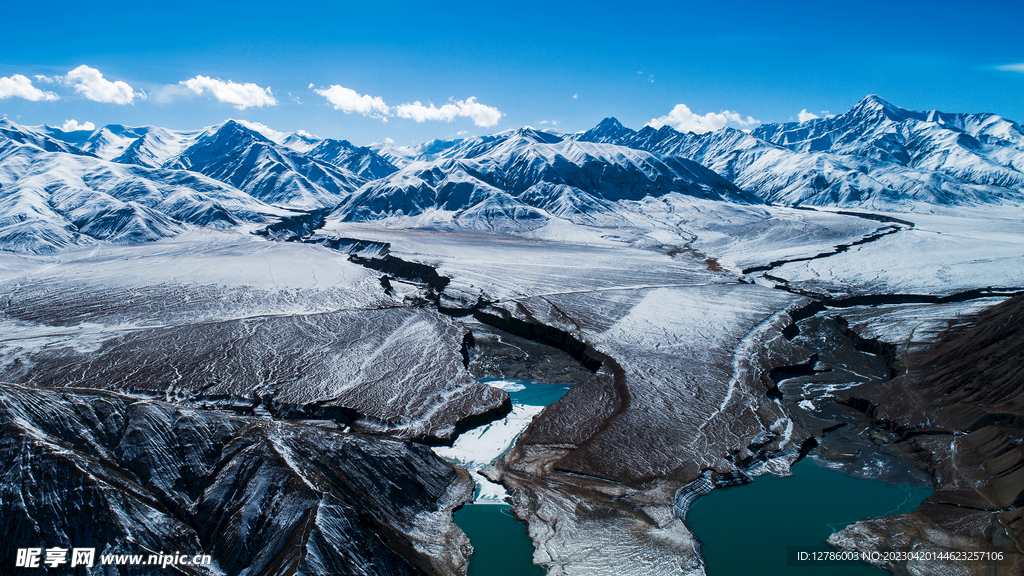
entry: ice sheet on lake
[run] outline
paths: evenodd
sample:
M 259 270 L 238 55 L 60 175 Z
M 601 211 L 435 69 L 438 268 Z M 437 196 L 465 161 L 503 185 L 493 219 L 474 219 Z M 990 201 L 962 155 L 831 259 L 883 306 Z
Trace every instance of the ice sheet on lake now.
M 508 494 L 504 487 L 485 478 L 480 472 L 495 461 L 507 451 L 535 416 L 545 408 L 546 404 L 533 387 L 542 387 L 550 400 L 551 389 L 566 390 L 567 386 L 548 384 L 527 384 L 506 380 L 487 381 L 490 386 L 504 390 L 509 393 L 513 403 L 512 411 L 502 419 L 478 427 L 462 433 L 451 447 L 435 447 L 433 452 L 445 459 L 458 464 L 470 471 L 478 487 L 474 500 L 475 503 L 496 504 L 504 504 Z

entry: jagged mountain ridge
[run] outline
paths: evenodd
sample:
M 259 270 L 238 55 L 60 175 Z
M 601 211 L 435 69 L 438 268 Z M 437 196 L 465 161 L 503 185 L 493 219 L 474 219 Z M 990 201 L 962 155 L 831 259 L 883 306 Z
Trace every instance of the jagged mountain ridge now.
M 492 137 L 467 139 L 445 149 L 440 158 L 431 162 L 416 162 L 390 176 L 367 184 L 334 212 L 331 217 L 351 221 L 373 220 L 398 216 L 418 216 L 438 210 L 440 220 L 457 222 L 461 226 L 490 229 L 515 221 L 544 221 L 553 215 L 591 224 L 598 215 L 616 212 L 615 203 L 674 193 L 708 199 L 745 203 L 760 203 L 758 198 L 741 190 L 703 166 L 681 158 L 660 156 L 619 146 L 580 142 L 528 128 Z
M 872 94 L 865 98 L 849 111 L 841 115 L 799 123 L 776 124 L 759 127 L 752 132 L 754 136 L 799 152 L 827 151 L 833 153 L 865 157 L 915 168 L 937 171 L 975 183 L 1017 189 L 1024 187 L 1024 133 L 1019 125 L 994 114 L 950 114 L 937 111 L 917 112 L 898 107 Z
M 344 140 L 321 139 L 305 133 L 281 134 L 258 124 L 230 120 L 201 130 L 181 131 L 149 126 L 133 127 L 110 125 L 91 131 L 68 132 L 49 126 L 33 128 L 34 132 L 75 147 L 104 159 L 119 163 L 197 171 L 243 190 L 257 198 L 287 208 L 316 209 L 335 206 L 346 195 L 368 181 L 388 175 L 396 170 L 392 164 L 366 147 L 357 147 Z M 210 161 L 220 155 L 223 162 Z
M 229 184 L 264 202 L 281 206 L 310 210 L 335 206 L 366 181 L 349 170 L 323 163 L 274 142 L 234 121 L 229 121 L 213 133 L 202 137 L 193 145 L 163 164 L 167 168 L 198 172 Z
M 199 138 L 210 133 L 213 128 L 197 131 L 182 132 L 169 130 L 162 128 L 150 128 L 140 137 L 124 148 L 119 155 L 111 159 L 113 162 L 151 167 L 161 167 L 169 160 L 196 143 Z
M 648 126 L 636 131 L 623 127 L 616 119 L 606 119 L 595 128 L 573 137 L 583 141 L 613 143 L 662 154 L 680 156 L 699 162 L 769 202 L 788 205 L 850 206 L 886 210 L 928 209 L 928 205 L 958 205 L 1024 201 L 1024 139 L 1019 125 L 992 114 L 950 114 L 939 112 L 916 112 L 900 108 L 876 96 L 868 96 L 845 114 L 806 122 L 763 125 L 749 134 L 728 128 L 705 134 L 681 133 L 666 125 L 658 129 Z
M 313 158 L 350 171 L 369 181 L 375 180 L 390 175 L 398 169 L 395 165 L 374 152 L 368 147 L 357 147 L 346 140 L 324 139 L 308 147 L 303 146 L 302 152 Z

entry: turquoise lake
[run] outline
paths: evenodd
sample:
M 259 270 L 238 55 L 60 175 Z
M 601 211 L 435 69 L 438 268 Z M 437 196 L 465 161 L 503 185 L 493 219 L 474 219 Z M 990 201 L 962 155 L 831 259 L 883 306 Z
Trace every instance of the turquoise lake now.
M 454 517 L 456 522 L 468 536 L 475 549 L 470 561 L 468 576 L 543 576 L 547 573 L 543 568 L 532 564 L 533 546 L 527 534 L 527 526 L 513 519 L 509 506 L 489 504 L 469 504 L 456 511 Z
M 854 478 L 842 472 L 821 467 L 808 457 L 792 467 L 793 476 L 784 478 L 761 476 L 749 485 L 715 490 L 694 503 L 687 514 L 687 522 L 700 542 L 708 576 L 816 576 L 826 574 L 830 576 L 885 576 L 888 572 L 867 565 L 815 567 L 807 566 L 787 566 L 786 552 L 789 546 L 826 546 L 825 541 L 832 533 L 860 519 L 911 512 L 932 493 L 930 488 L 894 485 Z
M 886 572 L 867 565 L 814 567 L 787 566 L 786 552 L 789 546 L 824 546 L 829 535 L 858 519 L 910 512 L 932 493 L 930 488 L 893 485 L 851 477 L 844 473 L 819 466 L 808 457 L 794 465 L 792 477 L 780 478 L 761 476 L 749 485 L 715 490 L 694 503 L 687 515 L 687 522 L 700 542 L 708 576 L 820 576 L 885 576 Z M 532 564 L 533 549 L 526 526 L 513 518 L 509 506 L 492 503 L 466 504 L 454 514 L 455 521 L 469 537 L 476 551 L 470 559 L 469 576 L 543 576 L 546 570 Z M 493 380 L 487 381 L 508 391 L 515 407 L 541 407 L 555 402 L 568 391 L 569 386 Z M 501 434 L 497 452 L 484 435 L 468 443 L 465 459 L 473 453 L 475 445 L 490 446 L 489 459 L 499 453 L 501 443 L 511 443 L 519 433 L 507 428 Z
M 470 559 L 469 576 L 544 576 L 546 570 L 532 564 L 533 546 L 527 534 L 527 526 L 513 518 L 509 505 L 491 503 L 466 504 L 454 514 L 455 521 L 470 539 L 475 551 Z M 479 427 L 479 437 L 473 431 L 467 434 L 464 444 L 456 444 L 462 449 L 445 453 L 455 456 L 464 465 L 486 465 L 510 446 L 521 431 L 541 408 L 557 401 L 568 392 L 570 386 L 565 384 L 550 384 L 493 379 L 479 381 L 497 386 L 507 391 L 513 404 L 513 412 L 501 422 Z M 474 453 L 483 460 L 474 463 Z M 476 477 L 478 482 L 488 483 L 483 477 Z

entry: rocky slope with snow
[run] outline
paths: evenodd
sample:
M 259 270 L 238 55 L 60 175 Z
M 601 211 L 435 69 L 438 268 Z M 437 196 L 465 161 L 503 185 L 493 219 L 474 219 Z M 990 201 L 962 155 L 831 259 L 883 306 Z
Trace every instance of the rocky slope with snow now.
M 323 139 L 303 152 L 309 156 L 315 159 L 350 171 L 369 181 L 385 177 L 395 172 L 397 168 L 390 162 L 383 158 L 367 147 L 356 147 L 346 140 Z
M 90 155 L 46 150 L 35 144 L 0 139 L 0 245 L 9 250 L 34 253 L 52 252 L 72 245 L 101 241 L 128 243 L 153 240 L 178 234 L 188 225 L 224 228 L 247 222 L 261 222 L 290 212 L 266 204 L 228 185 L 194 172 L 150 168 L 107 162 Z
M 0 554 L 15 559 L 17 547 L 95 547 L 97 567 L 102 554 L 207 554 L 213 558 L 211 567 L 182 567 L 190 574 L 297 574 L 463 575 L 470 548 L 467 538 L 451 521 L 451 511 L 472 495 L 472 484 L 466 473 L 439 459 L 426 447 L 306 425 L 244 416 L 104 392 L 40 389 L 0 383 L 0 517 L 5 531 Z M 103 565 L 104 574 L 140 574 L 169 573 L 150 566 L 134 567 Z

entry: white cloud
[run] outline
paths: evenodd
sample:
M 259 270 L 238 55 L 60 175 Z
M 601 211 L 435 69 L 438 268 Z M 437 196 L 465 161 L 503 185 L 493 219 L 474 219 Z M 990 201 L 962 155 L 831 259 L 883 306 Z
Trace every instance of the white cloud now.
M 710 112 L 702 116 L 694 113 L 684 104 L 677 104 L 668 115 L 653 119 L 647 124 L 655 129 L 660 128 L 665 125 L 669 125 L 682 132 L 692 132 L 700 134 L 720 129 L 730 124 L 738 126 L 748 126 L 760 124 L 760 121 L 748 116 L 744 119 L 739 113 L 725 110 L 720 113 Z
M 1008 71 L 1019 72 L 1024 73 L 1024 63 L 1017 63 L 1015 64 L 1011 64 L 996 66 L 996 69 L 1004 71 Z
M 387 121 L 390 116 L 412 119 L 419 123 L 429 120 L 442 120 L 450 122 L 459 117 L 470 117 L 478 127 L 491 127 L 497 124 L 503 114 L 497 108 L 479 103 L 474 96 L 464 100 L 452 100 L 438 108 L 432 103 L 425 105 L 418 101 L 392 107 L 387 105 L 382 97 L 358 93 L 354 90 L 338 85 L 332 85 L 325 89 L 314 89 L 314 92 L 322 96 L 337 110 L 341 110 L 347 114 L 353 112 Z
M 362 95 L 351 89 L 336 85 L 332 85 L 325 89 L 313 89 L 316 93 L 326 98 L 335 110 L 340 110 L 347 114 L 353 112 L 387 121 L 386 117 L 390 114 L 390 110 L 381 97 L 375 97 L 368 95 Z
M 261 123 L 242 120 L 234 120 L 237 122 L 250 129 L 259 133 L 272 141 L 279 143 L 283 141 L 289 134 L 282 132 L 273 129 Z
M 251 107 L 273 106 L 278 104 L 269 87 L 263 88 L 253 83 L 239 83 L 198 75 L 198 76 L 178 83 L 196 94 L 202 94 L 208 90 L 218 101 L 233 105 L 236 109 L 241 110 Z
M 18 97 L 26 100 L 35 101 L 43 100 L 48 102 L 60 99 L 55 93 L 43 91 L 33 86 L 30 79 L 20 74 L 14 74 L 9 77 L 0 77 L 0 99 L 4 99 L 12 97 Z
M 420 123 L 429 120 L 442 120 L 450 122 L 457 117 L 468 117 L 472 119 L 475 125 L 482 127 L 491 127 L 497 124 L 503 114 L 497 108 L 478 103 L 473 96 L 464 101 L 460 100 L 450 101 L 438 108 L 431 104 L 427 106 L 418 101 L 401 105 L 395 107 L 396 116 L 403 118 L 410 118 Z
M 35 75 L 34 77 L 40 82 L 49 84 L 54 82 L 55 80 L 56 79 L 43 75 Z
M 87 121 L 81 124 L 79 124 L 75 119 L 65 120 L 62 126 L 62 130 L 65 132 L 80 131 L 91 131 L 95 130 L 95 125 L 91 122 Z
M 122 81 L 107 81 L 98 70 L 85 65 L 81 65 L 68 73 L 62 80 L 88 99 L 98 102 L 120 104 L 118 105 L 132 104 L 136 96 L 145 99 L 145 93 L 135 93 L 131 86 Z
M 811 120 L 820 118 L 819 116 L 813 113 L 809 112 L 805 109 L 798 113 L 798 120 L 802 123 Z
M 394 144 L 394 140 L 388 137 L 387 136 L 384 140 L 386 144 Z
M 578 98 L 578 94 L 574 94 L 573 97 L 573 99 L 577 99 Z

